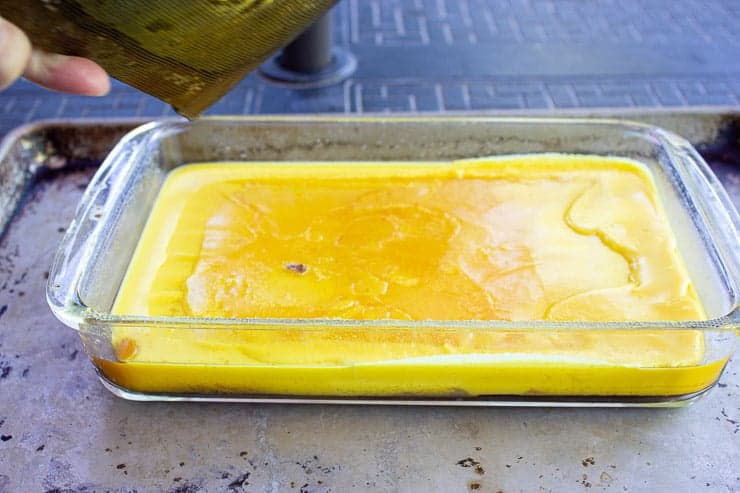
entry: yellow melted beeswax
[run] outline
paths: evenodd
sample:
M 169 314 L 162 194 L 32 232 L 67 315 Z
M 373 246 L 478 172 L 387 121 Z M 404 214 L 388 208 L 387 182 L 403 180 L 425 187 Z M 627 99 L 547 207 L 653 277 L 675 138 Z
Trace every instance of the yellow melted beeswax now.
M 249 163 L 190 164 L 173 171 L 164 183 L 113 309 L 116 314 L 229 318 L 296 318 L 370 320 L 640 321 L 705 319 L 704 312 L 680 259 L 648 172 L 636 162 L 595 156 L 533 155 L 449 163 Z M 665 332 L 587 330 L 529 331 L 416 327 L 411 328 L 326 326 L 319 322 L 304 328 L 278 326 L 244 329 L 171 329 L 164 327 L 115 327 L 113 341 L 118 361 L 97 360 L 107 377 L 131 390 L 154 392 L 224 392 L 319 395 L 471 395 L 496 394 L 625 395 L 678 395 L 702 390 L 716 378 L 724 361 L 703 364 L 703 334 L 688 329 Z

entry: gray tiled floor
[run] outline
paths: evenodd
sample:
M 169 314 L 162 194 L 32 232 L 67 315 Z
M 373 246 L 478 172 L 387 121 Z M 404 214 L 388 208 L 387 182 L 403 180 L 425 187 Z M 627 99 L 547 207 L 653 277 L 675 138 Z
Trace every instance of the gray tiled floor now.
M 740 3 L 736 0 L 680 0 L 674 1 L 604 0 L 343 0 L 334 10 L 335 42 L 351 49 L 359 58 L 358 72 L 343 84 L 319 90 L 293 90 L 268 84 L 253 73 L 208 112 L 212 114 L 319 112 L 387 112 L 641 106 L 647 107 L 711 105 L 740 106 Z M 44 118 L 132 116 L 156 117 L 173 113 L 162 103 L 118 82 L 108 97 L 95 99 L 53 94 L 21 81 L 0 95 L 0 134 L 23 122 Z

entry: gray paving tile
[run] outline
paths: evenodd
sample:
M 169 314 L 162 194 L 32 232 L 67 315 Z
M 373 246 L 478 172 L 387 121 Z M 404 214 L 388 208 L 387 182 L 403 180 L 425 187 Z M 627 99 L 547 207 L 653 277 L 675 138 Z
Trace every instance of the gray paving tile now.
M 734 0 L 589 0 L 343 0 L 334 9 L 333 39 L 358 55 L 359 69 L 351 79 L 337 86 L 309 91 L 295 90 L 268 84 L 253 73 L 210 109 L 207 114 L 238 114 L 255 113 L 461 111 L 486 109 L 599 107 L 616 106 L 671 107 L 698 105 L 740 105 L 740 1 Z M 165 104 L 114 80 L 112 93 L 103 99 L 60 95 L 43 90 L 23 80 L 0 94 L 0 135 L 15 125 L 40 118 L 134 116 L 155 118 L 174 114 Z
M 346 106 L 345 91 L 343 85 L 337 85 L 323 89 L 295 90 L 273 85 L 261 84 L 256 89 L 253 112 L 258 113 L 308 113 L 331 112 L 343 112 Z

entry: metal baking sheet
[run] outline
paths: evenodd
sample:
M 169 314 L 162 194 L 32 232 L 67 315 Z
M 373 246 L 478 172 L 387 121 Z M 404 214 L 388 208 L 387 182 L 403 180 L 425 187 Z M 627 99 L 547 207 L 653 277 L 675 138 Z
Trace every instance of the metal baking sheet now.
M 5 305 L 4 322 L 24 332 L 28 323 L 25 315 L 30 309 L 44 318 L 45 325 L 58 326 L 64 340 L 73 332 L 55 323 L 43 296 L 25 296 L 27 279 L 37 285 L 39 276 L 46 277 L 54 250 L 73 214 L 74 208 L 88 182 L 107 153 L 123 135 L 145 121 L 141 120 L 75 120 L 69 121 L 47 121 L 20 127 L 5 138 L 0 159 L 0 210 L 4 214 L 0 219 L 0 300 L 7 296 L 24 298 Z M 624 112 L 616 116 L 646 121 L 687 136 L 701 151 L 728 190 L 735 204 L 740 200 L 740 175 L 737 168 L 739 152 L 738 135 L 740 117 L 734 113 L 706 113 L 694 112 L 639 114 Z M 385 399 L 295 398 L 260 396 L 250 398 L 225 396 L 222 401 L 245 401 L 268 403 L 314 403 L 440 405 L 512 405 L 511 400 L 505 397 L 448 400 L 444 399 Z M 561 405 L 620 406 L 607 399 L 559 399 Z M 691 403 L 698 395 L 680 397 L 676 402 L 658 403 L 648 399 L 635 399 L 633 404 L 640 406 L 672 406 Z M 126 392 L 101 377 L 104 385 L 115 394 L 134 400 L 147 400 L 146 396 Z M 520 406 L 555 406 L 555 402 L 543 397 L 533 397 L 528 400 L 516 399 Z M 23 310 L 8 308 L 22 302 Z M 180 400 L 176 395 L 169 400 Z
M 84 353 L 77 334 L 56 320 L 46 305 L 43 287 L 53 254 L 85 187 L 107 151 L 124 133 L 142 121 L 45 121 L 21 128 L 6 139 L 0 158 L 0 200 L 14 204 L 4 217 L 0 239 L 0 493 L 21 491 L 118 492 L 300 491 L 322 493 L 333 491 L 740 491 L 738 436 L 740 432 L 738 358 L 730 362 L 717 385 L 703 398 L 685 409 L 505 409 L 461 407 L 357 406 L 190 403 L 139 403 L 120 400 L 102 386 Z M 740 167 L 737 113 L 645 114 L 645 119 L 688 137 L 701 149 L 726 186 L 737 207 L 740 197 Z M 632 111 L 629 119 L 642 119 Z

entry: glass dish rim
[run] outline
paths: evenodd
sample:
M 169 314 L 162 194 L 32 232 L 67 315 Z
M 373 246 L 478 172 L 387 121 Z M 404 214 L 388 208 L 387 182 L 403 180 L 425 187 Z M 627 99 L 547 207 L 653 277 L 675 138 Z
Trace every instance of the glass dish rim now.
M 159 137 L 161 131 L 186 129 L 191 126 L 214 124 L 254 125 L 259 124 L 405 124 L 469 123 L 474 124 L 595 125 L 635 132 L 666 150 L 673 162 L 677 151 L 686 154 L 702 173 L 707 185 L 713 188 L 734 226 L 740 223 L 737 212 L 727 194 L 711 170 L 688 141 L 668 131 L 650 124 L 623 119 L 558 116 L 412 115 L 325 115 L 223 115 L 203 117 L 193 121 L 177 118 L 167 118 L 142 124 L 128 132 L 116 145 L 104 160 L 81 198 L 71 226 L 67 230 L 54 258 L 46 288 L 47 302 L 57 318 L 70 327 L 82 331 L 87 327 L 103 324 L 110 325 L 161 326 L 184 329 L 273 330 L 279 327 L 290 327 L 319 331 L 325 328 L 357 328 L 370 327 L 402 330 L 419 329 L 458 330 L 462 329 L 519 331 L 608 330 L 707 330 L 732 331 L 740 328 L 740 307 L 737 302 L 727 314 L 705 320 L 614 321 L 606 322 L 572 321 L 434 320 L 417 320 L 411 321 L 395 319 L 359 320 L 332 318 L 211 318 L 119 315 L 92 309 L 80 301 L 78 294 L 81 274 L 90 263 L 90 254 L 80 255 L 80 263 L 71 286 L 55 285 L 55 280 L 60 273 L 66 271 L 68 258 L 65 247 L 78 239 L 81 224 L 90 219 L 86 211 L 97 196 L 95 186 L 109 181 L 113 176 L 132 172 L 137 160 L 129 159 L 126 169 L 111 170 L 122 151 L 138 140 L 143 139 L 138 145 L 140 149 Z M 60 303 L 59 290 L 74 292 L 74 302 L 64 296 L 64 303 Z M 101 221 L 91 235 L 97 237 L 108 221 Z M 96 241 L 89 248 L 98 246 Z M 728 260 L 722 257 L 723 264 Z

